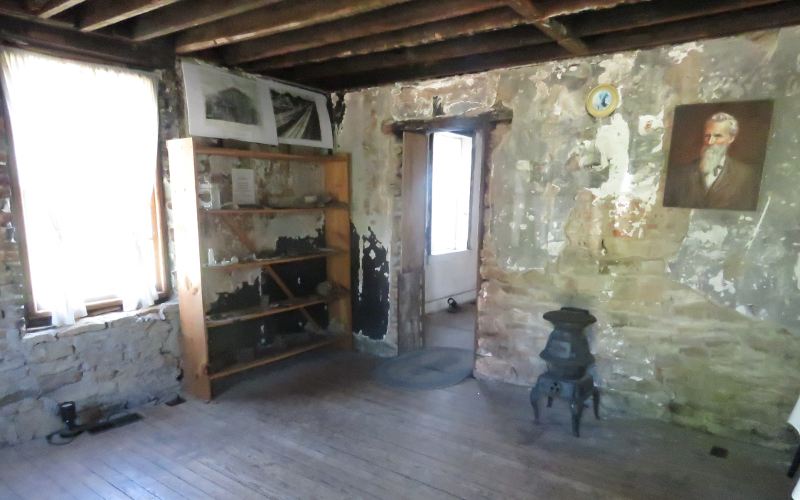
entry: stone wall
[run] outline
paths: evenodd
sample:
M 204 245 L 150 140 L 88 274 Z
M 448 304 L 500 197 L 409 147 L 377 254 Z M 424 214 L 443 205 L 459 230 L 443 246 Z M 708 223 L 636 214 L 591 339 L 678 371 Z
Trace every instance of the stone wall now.
M 800 390 L 800 201 L 797 196 L 800 101 L 800 27 L 668 47 L 556 62 L 459 77 L 380 87 L 344 95 L 345 114 L 337 132 L 337 147 L 353 154 L 353 220 L 361 261 L 387 270 L 379 288 L 360 275 L 354 283 L 359 295 L 388 305 L 383 321 L 361 322 L 362 347 L 373 352 L 396 353 L 396 282 L 399 262 L 400 162 L 401 147 L 396 138 L 380 132 L 383 121 L 431 117 L 434 97 L 441 99 L 446 115 L 474 114 L 501 104 L 514 110 L 513 123 L 498 127 L 493 134 L 486 191 L 479 308 L 477 377 L 529 385 L 544 368 L 538 355 L 552 326 L 542 319 L 543 312 L 565 305 L 588 307 L 600 320 L 590 333 L 606 412 L 664 419 L 713 432 L 778 445 L 787 441 L 785 420 Z M 683 103 L 774 99 L 775 109 L 757 212 L 663 208 L 664 172 L 675 106 Z M 614 83 L 621 91 L 622 105 L 613 116 L 596 120 L 586 113 L 583 100 L 590 89 L 600 83 Z M 639 121 L 650 121 L 654 127 L 640 129 Z M 388 262 L 374 262 L 375 255 L 384 255 Z
M 0 445 L 41 437 L 62 426 L 56 412 L 58 402 L 72 400 L 76 402 L 81 416 L 86 419 L 174 396 L 179 389 L 180 361 L 178 307 L 172 303 L 133 313 L 107 314 L 82 320 L 76 326 L 32 331 L 25 330 L 23 271 L 12 222 L 11 183 L 8 162 L 9 147 L 4 122 L 0 118 L 0 225 L 5 229 L 0 235 Z M 160 88 L 161 140 L 176 137 L 178 132 L 178 92 L 173 74 L 167 72 Z M 162 155 L 166 187 L 168 180 L 165 151 Z

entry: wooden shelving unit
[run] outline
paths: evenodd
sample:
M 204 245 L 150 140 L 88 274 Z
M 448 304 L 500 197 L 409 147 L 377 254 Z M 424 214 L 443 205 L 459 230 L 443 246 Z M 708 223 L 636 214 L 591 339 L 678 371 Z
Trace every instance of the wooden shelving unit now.
M 224 270 L 255 268 L 293 262 L 299 262 L 307 260 L 311 260 L 330 257 L 334 255 L 341 254 L 344 250 L 336 249 L 330 249 L 324 248 L 317 252 L 306 254 L 291 256 L 283 256 L 229 264 L 205 265 L 203 268 L 215 270 Z
M 204 146 L 193 138 L 168 140 L 171 181 L 178 296 L 180 305 L 183 351 L 184 388 L 196 396 L 209 401 L 213 396 L 213 382 L 230 375 L 287 358 L 310 350 L 333 345 L 343 348 L 352 348 L 350 292 L 350 168 L 348 155 L 302 155 Z M 326 205 L 291 208 L 250 208 L 205 210 L 199 206 L 198 187 L 199 158 L 205 155 L 310 163 L 320 165 L 324 174 L 324 188 L 335 199 Z M 325 220 L 325 247 L 312 252 L 218 265 L 205 264 L 206 255 L 201 237 L 203 225 L 213 220 L 221 220 L 249 252 L 257 254 L 260 250 L 242 226 L 241 221 L 250 217 L 272 217 L 294 215 L 323 212 Z M 326 304 L 329 319 L 344 331 L 336 336 L 319 336 L 308 342 L 210 371 L 209 337 L 219 331 L 257 320 L 294 311 L 301 313 L 307 321 L 317 326 L 317 322 L 307 308 Z M 261 269 L 263 274 L 274 282 L 287 298 L 264 306 L 250 307 L 214 314 L 209 313 L 209 305 L 203 302 L 203 289 L 213 273 L 229 272 L 241 269 Z M 297 265 L 320 259 L 325 259 L 326 278 L 334 287 L 334 292 L 329 295 L 295 296 L 273 266 L 293 263 Z

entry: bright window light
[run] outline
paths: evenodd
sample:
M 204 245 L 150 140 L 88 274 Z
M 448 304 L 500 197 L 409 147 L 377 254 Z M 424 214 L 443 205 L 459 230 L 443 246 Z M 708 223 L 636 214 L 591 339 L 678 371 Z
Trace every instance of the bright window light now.
M 431 256 L 468 250 L 470 218 L 470 204 L 472 177 L 472 137 L 446 132 L 433 133 L 432 157 L 431 204 L 431 233 L 430 250 Z
M 157 177 L 158 117 L 155 80 L 149 75 L 120 68 L 71 61 L 16 49 L 5 49 L 2 53 L 3 86 L 8 103 L 20 193 L 32 293 L 36 310 L 50 312 L 53 324 L 72 324 L 76 317 L 87 315 L 86 304 L 107 299 L 120 300 L 125 311 L 153 304 L 160 275 L 158 253 L 154 192 Z

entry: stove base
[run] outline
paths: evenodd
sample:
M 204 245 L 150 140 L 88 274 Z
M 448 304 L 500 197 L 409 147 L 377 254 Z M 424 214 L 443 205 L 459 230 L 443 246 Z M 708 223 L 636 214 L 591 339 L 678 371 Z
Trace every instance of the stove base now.
M 534 413 L 535 422 L 539 424 L 539 412 L 538 401 L 543 397 L 547 397 L 547 406 L 551 408 L 553 398 L 565 399 L 570 402 L 570 406 L 572 418 L 572 427 L 573 433 L 576 437 L 580 437 L 580 422 L 586 400 L 592 396 L 594 415 L 599 420 L 599 390 L 594 384 L 592 376 L 588 374 L 579 379 L 571 380 L 557 377 L 550 372 L 546 372 L 539 377 L 530 394 L 530 400 Z

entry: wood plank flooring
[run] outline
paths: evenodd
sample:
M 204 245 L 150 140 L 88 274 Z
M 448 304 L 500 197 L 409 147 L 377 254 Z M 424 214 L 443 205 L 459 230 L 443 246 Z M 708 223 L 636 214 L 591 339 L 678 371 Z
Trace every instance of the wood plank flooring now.
M 0 450 L 0 499 L 47 499 L 70 498 L 148 499 L 267 498 L 381 499 L 400 498 L 429 499 L 478 498 L 519 499 L 623 498 L 640 499 L 787 499 L 793 483 L 784 475 L 791 455 L 709 436 L 661 423 L 636 420 L 584 418 L 582 438 L 571 437 L 566 407 L 557 404 L 544 412 L 543 425 L 534 426 L 525 388 L 470 379 L 457 386 L 437 391 L 407 392 L 380 386 L 370 380 L 370 371 L 380 360 L 352 353 L 318 352 L 230 379 L 219 399 L 209 404 L 194 400 L 175 407 L 160 406 L 141 409 L 145 420 L 100 434 L 82 436 L 67 446 L 49 446 L 41 440 Z M 728 459 L 708 455 L 712 444 L 729 449 Z

